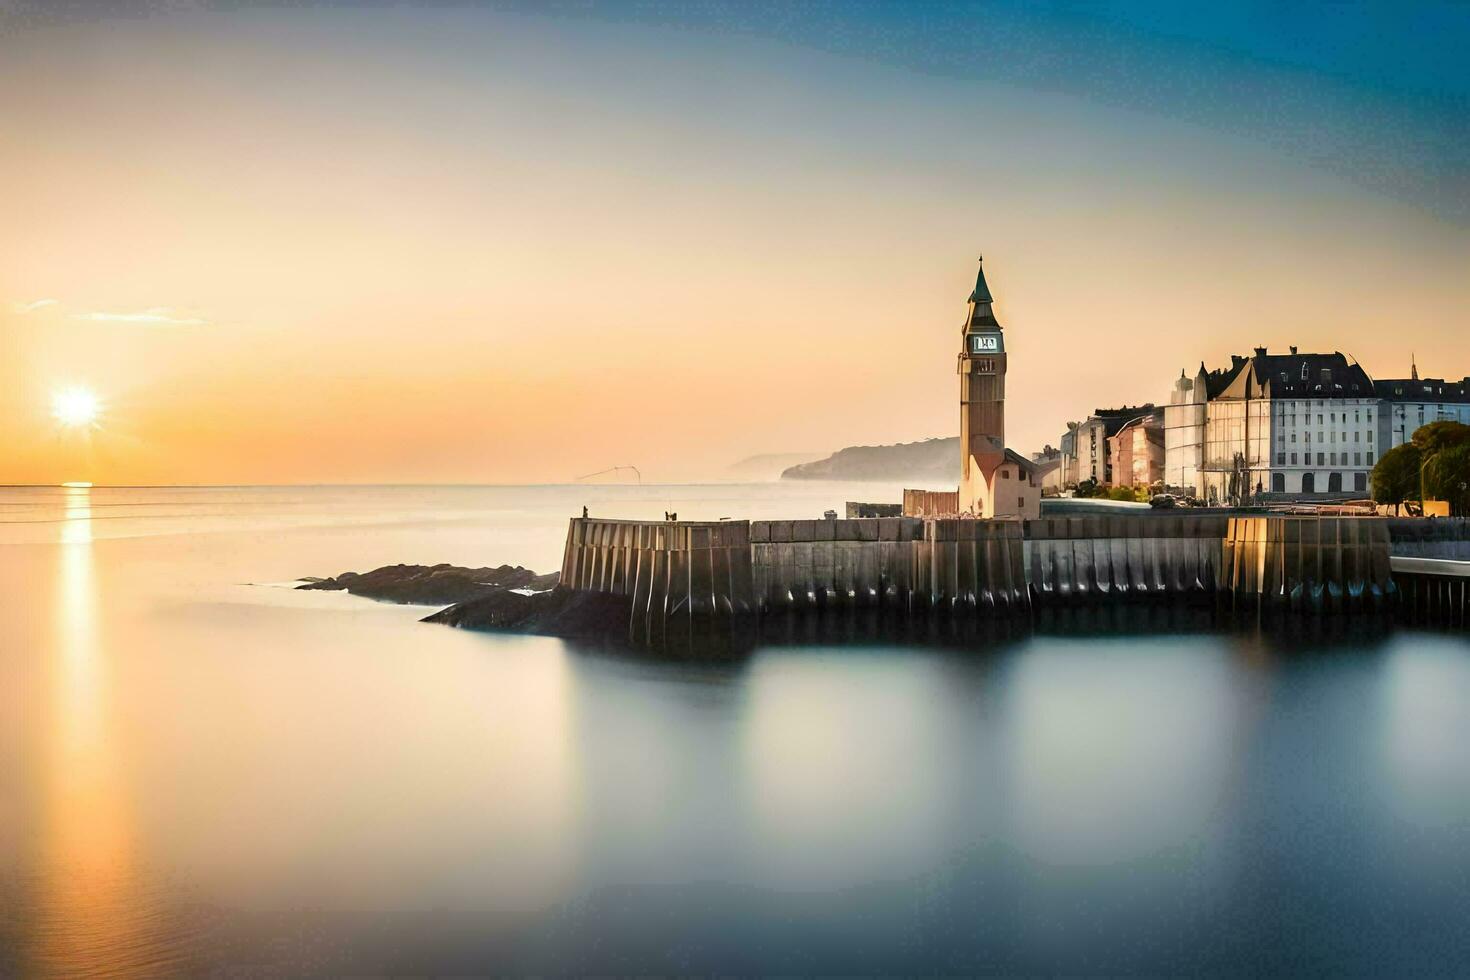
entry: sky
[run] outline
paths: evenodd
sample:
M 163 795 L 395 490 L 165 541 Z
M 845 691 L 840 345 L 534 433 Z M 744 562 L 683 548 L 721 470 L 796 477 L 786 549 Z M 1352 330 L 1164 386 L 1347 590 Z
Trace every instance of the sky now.
M 1174 378 L 1260 345 L 1349 352 L 1376 378 L 1421 374 L 1459 379 L 1470 371 L 1470 8 L 1463 5 L 710 3 L 40 3 L 0 0 L 0 483 L 562 482 L 615 465 L 637 465 L 645 480 L 709 480 L 750 454 L 823 451 L 957 434 L 959 328 L 980 254 L 1009 346 L 1007 441 L 1029 453 L 1096 407 L 1166 400 Z M 102 410 L 95 426 L 60 426 L 51 413 L 58 391 L 94 391 Z

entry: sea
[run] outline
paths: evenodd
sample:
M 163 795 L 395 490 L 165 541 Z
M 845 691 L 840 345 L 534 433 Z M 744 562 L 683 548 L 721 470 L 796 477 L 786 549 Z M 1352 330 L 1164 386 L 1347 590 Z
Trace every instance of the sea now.
M 296 580 L 400 562 L 557 568 L 569 515 L 641 518 L 814 517 L 849 500 L 896 500 L 896 486 L 787 482 L 697 486 L 0 488 L 0 975 L 73 976 L 424 974 L 1465 974 L 1470 971 L 1470 644 L 1466 634 L 1346 629 L 1315 637 L 1229 632 L 1032 631 L 960 645 L 763 646 L 732 660 L 672 660 L 541 637 L 477 633 L 419 622 L 431 609 L 291 588 Z

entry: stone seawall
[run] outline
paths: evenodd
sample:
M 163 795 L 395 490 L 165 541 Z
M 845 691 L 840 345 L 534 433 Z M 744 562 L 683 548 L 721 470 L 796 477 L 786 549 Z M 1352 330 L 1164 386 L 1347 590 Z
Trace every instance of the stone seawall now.
M 850 607 L 908 609 L 914 588 L 914 543 L 924 534 L 924 521 L 915 518 L 889 517 L 882 518 L 831 520 L 756 521 L 749 524 L 755 597 L 762 614 L 779 614 Z
M 1094 515 L 1026 521 L 1027 578 L 1033 600 L 1040 604 L 1061 605 L 1120 600 L 1167 599 L 1185 602 L 1213 599 L 1224 578 L 1222 545 L 1230 518 L 1212 515 L 1185 514 L 1181 515 Z
M 1378 519 L 1345 517 L 1302 518 L 1284 517 L 1231 517 L 1224 543 L 1224 562 L 1230 576 L 1225 584 L 1234 610 L 1320 614 L 1386 610 L 1395 590 L 1390 567 L 1391 543 L 1387 522 Z
M 1470 547 L 1470 521 L 1396 521 L 1358 517 L 1236 516 L 1185 513 L 1076 516 L 1028 521 L 912 518 L 689 523 L 572 519 L 563 562 L 562 586 L 627 597 L 630 643 L 655 648 L 698 646 L 768 618 L 821 620 L 821 635 L 851 632 L 842 622 L 902 622 L 934 616 L 981 623 L 1026 620 L 1038 610 L 1117 606 L 1121 603 L 1211 608 L 1237 614 L 1288 613 L 1313 616 L 1394 611 L 1398 597 L 1390 558 L 1404 550 L 1455 552 Z M 1464 583 L 1441 589 L 1416 581 L 1414 597 L 1444 595 L 1444 604 L 1463 603 Z
M 629 603 L 628 640 L 634 645 L 654 648 L 700 646 L 736 631 L 754 612 L 749 522 L 661 523 L 574 518 L 571 522 L 564 554 L 561 587 L 625 596 Z

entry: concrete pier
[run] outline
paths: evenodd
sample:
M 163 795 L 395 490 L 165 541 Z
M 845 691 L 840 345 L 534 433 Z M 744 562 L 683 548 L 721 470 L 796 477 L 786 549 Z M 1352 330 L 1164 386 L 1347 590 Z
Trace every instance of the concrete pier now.
M 784 621 L 789 634 L 826 640 L 909 623 L 1007 624 L 1070 610 L 1109 609 L 1125 604 L 1243 615 L 1281 614 L 1314 617 L 1354 614 L 1412 614 L 1415 621 L 1465 625 L 1470 562 L 1440 559 L 1423 554 L 1470 554 L 1470 521 L 1394 521 L 1380 518 L 1150 513 L 1014 520 L 912 517 L 790 521 L 642 522 L 572 518 L 562 568 L 563 587 L 628 597 L 628 641 L 655 649 L 705 648 L 762 622 Z M 1420 567 L 1401 564 L 1411 557 L 1430 564 Z
M 628 641 L 635 645 L 659 649 L 703 646 L 736 632 L 754 613 L 754 594 L 751 573 L 750 523 L 746 522 L 642 522 L 573 518 L 569 529 L 562 570 L 562 586 L 629 597 L 630 605 Z

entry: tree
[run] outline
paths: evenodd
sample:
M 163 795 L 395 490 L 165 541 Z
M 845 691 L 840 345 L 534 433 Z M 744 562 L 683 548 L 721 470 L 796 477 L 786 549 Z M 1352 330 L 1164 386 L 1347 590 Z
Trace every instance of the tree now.
M 1078 498 L 1094 498 L 1106 495 L 1106 489 L 1099 485 L 1095 479 L 1089 478 L 1078 483 L 1074 491 L 1074 496 Z
M 1455 421 L 1443 420 L 1426 424 L 1415 431 L 1410 440 L 1420 451 L 1426 460 L 1434 454 L 1454 447 L 1470 445 L 1470 426 Z
M 1425 463 L 1423 472 L 1425 491 L 1429 497 L 1449 502 L 1452 516 L 1470 516 L 1470 441 L 1445 447 L 1434 454 Z
M 1373 469 L 1371 476 L 1373 498 L 1377 503 L 1399 505 L 1407 500 L 1420 500 L 1420 470 L 1422 455 L 1418 446 L 1411 442 L 1396 447 L 1383 454 Z
M 1373 497 L 1377 503 L 1396 504 L 1428 498 L 1448 501 L 1454 515 L 1470 515 L 1470 426 L 1451 421 L 1437 421 L 1420 427 L 1406 444 L 1393 448 L 1382 456 L 1372 472 Z

